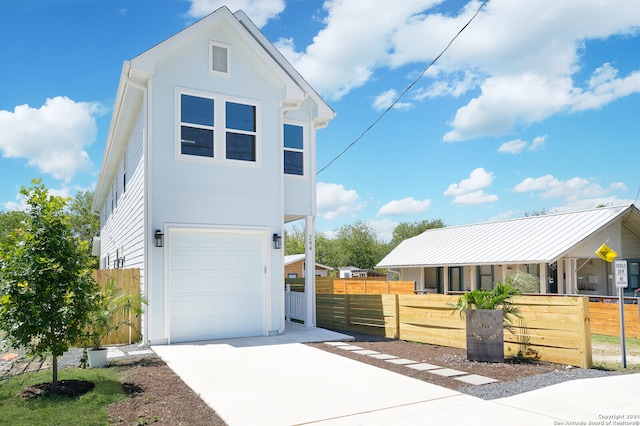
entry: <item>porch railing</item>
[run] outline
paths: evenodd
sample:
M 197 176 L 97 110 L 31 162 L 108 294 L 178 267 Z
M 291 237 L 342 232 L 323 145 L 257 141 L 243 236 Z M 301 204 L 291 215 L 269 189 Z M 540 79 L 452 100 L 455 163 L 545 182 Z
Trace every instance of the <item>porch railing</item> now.
M 291 285 L 287 283 L 285 291 L 285 318 L 288 320 L 293 320 L 305 322 L 306 318 L 306 293 L 300 292 L 291 291 Z

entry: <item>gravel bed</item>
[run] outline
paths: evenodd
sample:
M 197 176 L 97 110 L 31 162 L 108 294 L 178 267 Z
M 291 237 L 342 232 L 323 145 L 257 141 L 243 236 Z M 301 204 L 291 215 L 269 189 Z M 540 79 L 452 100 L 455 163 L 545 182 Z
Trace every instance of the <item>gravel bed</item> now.
M 84 348 L 72 348 L 64 354 L 58 358 L 58 368 L 73 367 L 79 367 L 83 352 Z M 128 355 L 129 351 L 137 351 L 145 348 L 140 347 L 139 344 L 132 344 L 130 345 L 121 345 L 117 346 L 118 349 L 125 353 L 125 357 L 129 358 L 133 356 Z M 147 357 L 150 355 L 146 355 Z
M 501 382 L 478 386 L 466 387 L 458 389 L 459 392 L 464 393 L 484 399 L 489 400 L 508 397 L 568 381 L 573 380 L 603 377 L 619 374 L 619 372 L 590 369 L 573 368 L 562 371 L 558 371 L 534 376 L 520 378 L 509 382 Z

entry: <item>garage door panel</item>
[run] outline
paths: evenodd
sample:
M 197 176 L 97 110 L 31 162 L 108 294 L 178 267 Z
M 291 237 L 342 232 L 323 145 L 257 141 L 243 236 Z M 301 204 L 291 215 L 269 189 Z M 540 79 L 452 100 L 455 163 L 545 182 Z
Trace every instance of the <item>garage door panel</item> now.
M 261 232 L 200 230 L 196 232 L 184 230 L 171 230 L 169 237 L 169 287 L 170 337 L 172 342 L 189 341 L 260 335 L 264 333 L 265 288 L 264 257 L 266 233 Z

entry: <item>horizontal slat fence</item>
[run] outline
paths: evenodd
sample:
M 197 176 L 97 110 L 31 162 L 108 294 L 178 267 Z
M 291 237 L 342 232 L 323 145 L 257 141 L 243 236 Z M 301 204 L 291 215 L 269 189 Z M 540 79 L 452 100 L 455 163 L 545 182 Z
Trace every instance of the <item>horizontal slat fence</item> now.
M 346 280 L 341 280 L 337 279 L 333 281 L 333 293 L 338 294 L 414 294 L 414 281 L 399 281 L 377 280 L 356 280 L 352 279 Z
M 619 303 L 614 303 L 590 302 L 591 329 L 592 333 L 620 337 Z M 624 304 L 625 337 L 640 338 L 640 307 L 636 304 Z
M 94 280 L 104 288 L 109 279 L 114 278 L 116 287 L 123 289 L 125 295 L 136 295 L 140 294 L 140 269 L 130 269 L 111 269 L 94 271 L 93 276 Z M 101 343 L 102 345 L 121 344 L 130 344 L 140 340 L 141 321 L 141 317 L 130 312 L 129 321 L 135 325 L 135 329 L 129 326 L 123 326 L 109 334 Z
M 365 333 L 418 342 L 461 348 L 466 348 L 466 328 L 465 323 L 451 305 L 457 302 L 457 296 L 435 294 L 423 295 L 360 295 L 318 294 L 316 298 L 317 320 L 318 326 Z M 515 335 L 505 330 L 505 355 L 518 354 L 552 362 L 588 368 L 592 366 L 588 299 L 581 297 L 522 296 L 513 300 L 521 309 L 522 319 L 514 322 Z

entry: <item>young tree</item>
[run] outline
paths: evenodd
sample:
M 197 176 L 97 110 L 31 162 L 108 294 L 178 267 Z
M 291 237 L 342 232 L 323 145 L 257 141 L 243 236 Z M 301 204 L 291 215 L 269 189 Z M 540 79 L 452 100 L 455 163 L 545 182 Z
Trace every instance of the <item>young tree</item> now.
M 93 308 L 98 289 L 87 268 L 87 242 L 77 240 L 73 235 L 64 210 L 66 199 L 50 195 L 40 180 L 33 180 L 31 189 L 22 188 L 20 192 L 25 198 L 28 205 L 27 218 L 23 226 L 11 233 L 11 238 L 0 241 L 0 330 L 5 331 L 5 338 L 12 347 L 22 346 L 32 355 L 52 354 L 53 359 L 52 389 L 57 389 L 58 383 L 57 358 L 83 337 L 89 315 Z

